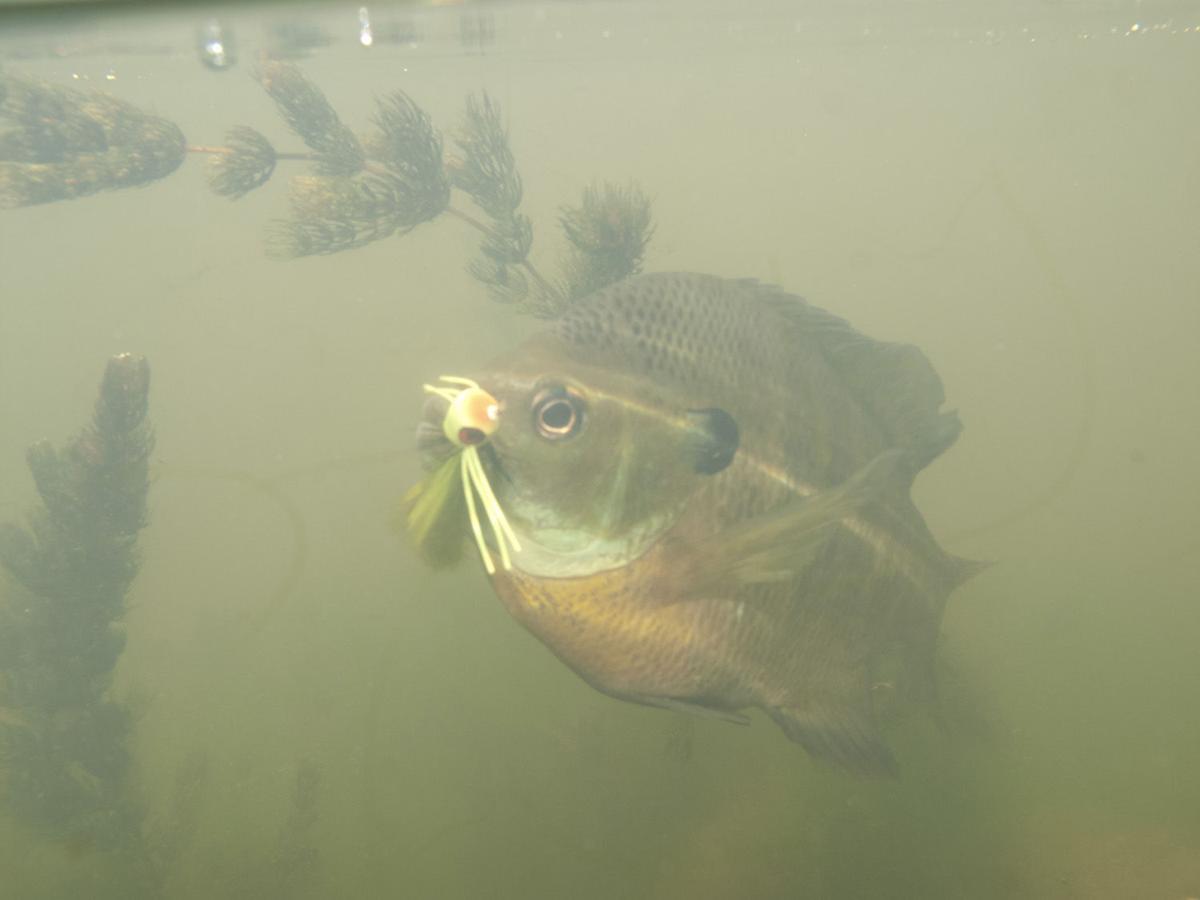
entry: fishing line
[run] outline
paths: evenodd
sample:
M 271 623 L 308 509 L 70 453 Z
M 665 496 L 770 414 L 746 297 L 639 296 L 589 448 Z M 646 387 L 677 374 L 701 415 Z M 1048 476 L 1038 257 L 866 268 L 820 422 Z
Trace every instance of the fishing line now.
M 211 480 L 235 484 L 262 498 L 278 509 L 287 525 L 291 545 L 283 572 L 267 600 L 257 611 L 247 615 L 244 628 L 239 631 L 239 642 L 261 632 L 287 604 L 302 576 L 309 554 L 309 543 L 306 521 L 299 507 L 283 486 L 289 482 L 337 471 L 359 472 L 366 468 L 393 464 L 403 456 L 400 451 L 381 451 L 351 456 L 332 458 L 286 470 L 270 477 L 261 476 L 242 470 L 191 464 L 163 464 L 152 468 L 152 477 Z
M 156 480 L 162 477 L 192 480 L 210 480 L 235 484 L 265 499 L 279 510 L 287 524 L 291 539 L 288 561 L 281 577 L 265 604 L 255 613 L 248 614 L 241 636 L 259 633 L 263 627 L 284 606 L 294 590 L 303 572 L 309 552 L 307 529 L 302 513 L 291 497 L 270 479 L 240 470 L 198 465 L 170 464 L 152 467 L 152 476 Z

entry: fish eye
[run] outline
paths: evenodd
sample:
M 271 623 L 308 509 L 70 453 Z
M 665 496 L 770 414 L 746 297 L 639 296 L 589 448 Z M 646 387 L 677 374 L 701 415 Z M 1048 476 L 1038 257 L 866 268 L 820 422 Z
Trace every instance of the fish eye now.
M 582 399 L 559 386 L 541 391 L 532 403 L 534 425 L 541 436 L 549 440 L 556 440 L 566 438 L 578 433 L 583 424 L 584 412 Z

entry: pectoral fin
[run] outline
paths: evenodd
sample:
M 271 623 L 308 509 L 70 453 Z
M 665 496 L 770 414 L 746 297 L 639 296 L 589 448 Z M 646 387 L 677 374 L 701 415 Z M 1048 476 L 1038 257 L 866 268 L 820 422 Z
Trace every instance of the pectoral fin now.
M 905 456 L 899 449 L 881 454 L 840 485 L 807 497 L 795 499 L 780 508 L 688 545 L 686 571 L 674 573 L 673 597 L 684 600 L 709 595 L 716 590 L 746 585 L 790 580 L 814 561 L 833 531 L 831 527 L 895 486 L 902 477 Z

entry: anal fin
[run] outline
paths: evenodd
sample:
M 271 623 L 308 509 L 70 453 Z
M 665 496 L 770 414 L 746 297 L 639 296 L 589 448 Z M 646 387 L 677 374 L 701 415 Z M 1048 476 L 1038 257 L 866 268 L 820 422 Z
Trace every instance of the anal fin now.
M 750 724 L 749 718 L 737 712 L 707 705 L 697 702 L 668 697 L 659 697 L 648 695 L 622 695 L 622 698 L 636 703 L 707 718 L 716 719 L 744 726 Z
M 833 764 L 859 775 L 897 777 L 898 766 L 894 756 L 884 743 L 873 720 L 866 712 L 834 705 L 811 705 L 803 708 L 791 707 L 774 707 L 766 710 L 790 739 L 800 744 L 816 759 Z

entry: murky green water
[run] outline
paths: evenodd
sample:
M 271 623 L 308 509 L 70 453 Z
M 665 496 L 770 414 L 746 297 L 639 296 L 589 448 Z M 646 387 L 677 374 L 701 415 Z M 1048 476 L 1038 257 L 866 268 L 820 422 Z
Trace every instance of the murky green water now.
M 997 564 L 952 597 L 945 622 L 946 728 L 915 717 L 890 733 L 905 773 L 898 782 L 862 781 L 818 768 L 761 717 L 748 729 L 620 704 L 593 692 L 507 617 L 474 563 L 445 576 L 426 572 L 387 522 L 418 468 L 411 438 L 426 381 L 492 356 L 530 328 L 464 273 L 477 235 L 449 217 L 351 252 L 280 263 L 264 256 L 264 232 L 287 211 L 287 179 L 304 167 L 284 160 L 268 185 L 233 204 L 208 192 L 199 154 L 158 184 L 0 213 L 0 519 L 17 521 L 37 497 L 24 465 L 24 447 L 43 436 L 59 443 L 86 422 L 106 358 L 130 350 L 150 359 L 155 481 L 114 694 L 136 712 L 135 776 L 164 897 L 1113 898 L 1200 896 L 1200 530 L 1197 525 L 1200 142 L 1200 15 L 1183 4 L 1054 4 L 1003 12 L 866 3 L 850 8 L 625 4 L 372 8 L 375 45 L 361 47 L 355 10 L 218 11 L 237 39 L 237 64 L 220 72 L 201 64 L 195 38 L 207 11 L 0 23 L 3 69 L 65 86 L 99 89 L 178 123 L 192 144 L 218 144 L 231 125 L 252 124 L 284 150 L 296 143 L 249 72 L 286 22 L 316 25 L 333 41 L 296 60 L 353 129 L 364 128 L 376 94 L 403 88 L 448 128 L 469 92 L 485 88 L 504 106 L 535 229 L 534 257 L 551 270 L 561 250 L 556 211 L 594 179 L 637 180 L 652 197 L 657 228 L 646 267 L 771 280 L 849 319 L 869 335 L 921 345 L 966 423 L 962 440 L 918 480 L 916 499 L 948 550 Z M 47 841 L 0 817 L 3 897 L 127 896 L 122 868 L 85 840 Z

